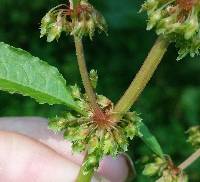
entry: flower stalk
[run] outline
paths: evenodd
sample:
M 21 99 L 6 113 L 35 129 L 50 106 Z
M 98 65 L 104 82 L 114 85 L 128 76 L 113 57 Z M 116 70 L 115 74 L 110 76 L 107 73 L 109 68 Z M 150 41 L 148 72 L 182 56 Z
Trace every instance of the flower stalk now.
M 82 79 L 83 84 L 89 101 L 91 109 L 92 109 L 94 113 L 99 119 L 99 120 L 103 120 L 105 118 L 104 114 L 100 108 L 99 107 L 96 101 L 96 95 L 93 90 L 89 77 L 88 71 L 86 65 L 84 53 L 84 49 L 83 47 L 82 40 L 80 38 L 76 37 L 74 37 L 75 45 L 76 49 L 76 53 L 79 67 L 79 69 Z
M 115 119 L 119 120 L 121 118 L 121 114 L 126 113 L 131 107 L 135 102 L 148 83 L 159 64 L 164 55 L 167 50 L 169 43 L 164 37 L 160 36 L 155 43 L 141 68 L 134 79 L 129 87 L 125 93 L 116 105 L 114 109 L 114 113 L 116 113 L 117 118 Z
M 76 8 L 80 3 L 81 0 L 70 0 L 74 3 L 73 4 L 74 9 L 76 9 Z

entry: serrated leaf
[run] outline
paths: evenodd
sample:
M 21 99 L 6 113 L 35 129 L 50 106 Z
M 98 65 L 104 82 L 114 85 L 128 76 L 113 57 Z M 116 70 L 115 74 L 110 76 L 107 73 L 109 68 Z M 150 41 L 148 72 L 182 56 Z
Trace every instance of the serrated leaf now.
M 45 103 L 52 105 L 53 104 L 62 104 L 72 108 L 78 110 L 72 97 L 66 86 L 66 82 L 62 76 L 56 68 L 47 64 L 46 62 L 42 61 L 38 58 L 33 56 L 27 52 L 21 49 L 13 47 L 0 41 L 0 90 L 5 91 L 12 93 L 16 93 L 21 94 L 25 96 L 29 96 L 33 98 L 42 104 Z
M 145 124 L 141 121 L 139 122 L 137 122 L 137 124 L 138 132 L 139 136 L 150 149 L 156 154 L 160 157 L 163 158 L 164 155 L 162 149 L 155 136 L 153 136 L 153 135 Z

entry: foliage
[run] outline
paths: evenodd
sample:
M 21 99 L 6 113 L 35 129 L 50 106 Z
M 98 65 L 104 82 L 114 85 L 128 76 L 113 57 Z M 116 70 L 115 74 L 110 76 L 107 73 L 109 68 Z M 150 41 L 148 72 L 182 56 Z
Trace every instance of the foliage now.
M 160 157 L 163 158 L 163 154 L 164 156 L 162 149 L 157 140 L 155 137 L 156 136 L 153 136 L 147 127 L 144 123 L 140 121 L 141 122 L 137 122 L 136 126 L 137 124 L 138 134 L 139 136 L 150 149 L 156 154 Z
M 200 116 L 200 107 L 199 109 L 200 93 L 199 88 L 200 78 L 197 76 L 200 70 L 198 57 L 192 60 L 179 63 L 174 61 L 175 57 L 175 52 L 172 46 L 169 52 L 151 82 L 151 85 L 147 87 L 143 95 L 138 101 L 134 109 L 140 113 L 145 113 L 142 117 L 150 128 L 164 146 L 164 152 L 172 154 L 173 159 L 179 164 L 192 150 L 188 144 L 184 142 L 184 132 L 189 126 L 198 124 Z M 152 44 L 155 36 L 152 32 L 147 33 L 144 31 L 145 27 L 145 20 L 137 13 L 140 7 L 141 1 L 130 1 L 126 0 L 117 2 L 113 0 L 108 1 L 95 1 L 96 6 L 105 16 L 108 21 L 110 37 L 106 38 L 103 37 L 94 39 L 93 44 L 87 44 L 87 55 L 90 68 L 97 68 L 102 81 L 99 83 L 98 92 L 107 95 L 114 101 L 116 101 L 132 79 L 132 73 L 137 71 Z M 0 0 L 0 34 L 1 40 L 16 46 L 21 47 L 46 60 L 52 65 L 59 65 L 63 74 L 69 81 L 74 82 L 79 78 L 75 64 L 74 65 L 75 58 L 72 44 L 66 42 L 65 38 L 59 41 L 59 47 L 56 42 L 48 46 L 44 40 L 38 39 L 39 35 L 38 30 L 38 23 L 46 11 L 55 4 L 55 5 L 61 2 L 42 0 L 38 0 L 31 2 L 23 0 L 16 1 L 14 4 L 12 0 Z M 18 115 L 39 115 L 49 117 L 49 107 L 45 105 L 39 106 L 29 99 L 19 96 L 11 97 L 1 91 L 0 99 L 1 101 L 1 116 L 7 115 L 11 116 Z M 129 148 L 129 153 L 133 158 L 139 158 L 140 154 L 148 153 L 148 149 L 139 143 L 135 143 Z M 197 182 L 200 177 L 198 173 L 199 166 L 194 164 L 189 170 L 190 176 L 192 182 Z M 53 106 L 51 112 L 52 117 L 59 111 L 63 111 L 63 108 Z M 145 182 L 150 180 L 139 175 L 136 181 Z M 141 171 L 139 163 L 135 166 Z M 18 107 L 19 104 L 24 104 L 23 108 Z M 65 68 L 66 61 L 68 66 Z
M 106 155 L 110 155 L 114 157 L 123 152 L 126 152 L 129 145 L 128 138 L 132 140 L 137 135 L 142 138 L 145 143 L 159 156 L 163 158 L 163 153 L 156 139 L 150 132 L 146 126 L 142 123 L 141 119 L 136 112 L 115 113 L 114 108 L 114 104 L 108 99 L 102 95 L 95 95 L 95 101 L 98 106 L 92 107 L 90 100 L 90 92 L 86 91 L 90 87 L 90 83 L 87 85 L 85 94 L 81 94 L 79 87 L 76 85 L 71 87 L 70 91 L 65 84 L 65 81 L 56 68 L 53 67 L 42 61 L 38 58 L 34 57 L 24 50 L 10 46 L 4 43 L 0 43 L 0 62 L 1 68 L 0 82 L 1 90 L 11 93 L 18 93 L 24 96 L 29 96 L 33 98 L 41 104 L 48 103 L 49 105 L 58 104 L 67 105 L 69 109 L 75 110 L 75 113 L 69 112 L 62 118 L 57 117 L 49 122 L 49 128 L 57 132 L 64 131 L 64 138 L 67 140 L 72 142 L 72 148 L 74 152 L 82 152 L 87 151 L 87 157 L 82 166 L 81 170 L 86 176 L 99 167 L 100 160 Z M 72 25 L 66 25 L 73 23 L 76 19 L 80 20 L 85 13 L 87 18 L 91 18 L 96 17 L 96 13 L 91 12 L 91 16 L 86 14 L 94 7 L 84 1 L 80 3 L 81 8 L 87 8 L 78 14 L 78 5 L 76 11 L 69 9 L 72 13 L 68 19 L 72 17 L 70 23 L 65 16 L 69 12 L 63 9 L 56 10 L 64 5 L 57 6 L 49 11 L 42 20 L 41 24 L 41 37 L 46 34 L 48 36 L 47 41 L 50 42 L 60 37 L 62 30 L 66 31 L 66 26 L 74 26 Z M 92 70 L 89 75 L 85 74 L 91 82 L 91 89 L 96 89 L 98 77 L 97 72 Z M 76 38 L 81 39 L 83 36 L 75 35 L 75 45 L 76 43 Z M 88 72 L 80 67 L 81 77 L 83 71 Z M 87 25 L 84 19 L 83 26 Z M 79 60 L 79 53 L 80 52 L 76 52 Z M 120 115 L 120 119 L 115 119 Z M 82 76 L 84 85 L 85 87 L 84 79 Z M 77 15 L 77 19 L 73 17 Z M 72 27 L 71 33 L 74 31 Z M 78 62 L 83 61 L 82 58 Z
M 0 86 L 1 84 L 0 90 L 7 91 L 11 93 L 17 93 L 34 98 L 38 102 L 41 104 L 47 103 L 51 105 L 56 104 L 62 104 L 67 105 L 73 108 L 77 108 L 75 103 L 69 91 L 66 87 L 65 80 L 55 67 L 49 65 L 45 62 L 41 61 L 39 58 L 31 56 L 28 52 L 18 48 L 18 49 L 8 45 L 4 43 L 0 43 Z

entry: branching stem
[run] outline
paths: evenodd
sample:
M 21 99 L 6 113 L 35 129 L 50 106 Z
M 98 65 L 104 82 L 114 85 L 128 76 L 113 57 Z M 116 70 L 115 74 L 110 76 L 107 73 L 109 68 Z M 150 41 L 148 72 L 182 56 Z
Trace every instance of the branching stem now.
M 82 79 L 83 84 L 88 97 L 90 103 L 93 108 L 94 108 L 98 107 L 96 105 L 96 97 L 91 85 L 91 83 L 88 75 L 88 71 L 86 65 L 85 59 L 83 46 L 82 41 L 82 40 L 76 37 L 74 38 L 75 42 L 76 52 L 79 68 L 79 69 Z
M 80 4 L 80 0 L 71 0 L 73 3 L 73 7 L 75 8 Z
M 155 43 L 141 68 L 134 79 L 129 87 L 125 93 L 121 98 L 114 108 L 114 113 L 118 113 L 119 115 L 116 114 L 115 119 L 117 120 L 121 119 L 121 114 L 122 114 L 128 111 L 135 102 L 148 83 L 159 64 L 165 53 L 169 44 L 169 42 L 164 38 L 160 36 Z
M 76 37 L 74 37 L 76 50 L 77 58 L 80 72 L 82 79 L 82 80 L 86 93 L 87 94 L 91 109 L 92 109 L 96 116 L 101 119 L 101 118 L 105 118 L 104 114 L 100 108 L 99 107 L 96 101 L 96 95 L 93 90 L 90 79 L 89 78 L 87 69 L 85 59 L 83 46 L 82 41 L 80 38 Z
M 183 170 L 187 168 L 189 166 L 195 161 L 199 158 L 200 158 L 200 149 L 199 149 L 195 152 L 182 163 L 177 167 L 182 170 Z

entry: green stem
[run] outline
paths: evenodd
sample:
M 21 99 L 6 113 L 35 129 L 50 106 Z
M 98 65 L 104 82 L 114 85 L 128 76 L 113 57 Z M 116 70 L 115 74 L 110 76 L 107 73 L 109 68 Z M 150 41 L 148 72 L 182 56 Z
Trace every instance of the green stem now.
M 96 95 L 93 90 L 90 79 L 89 78 L 87 69 L 85 59 L 83 46 L 82 41 L 80 38 L 76 37 L 74 37 L 76 50 L 77 57 L 79 68 L 83 83 L 86 93 L 88 97 L 89 102 L 92 109 L 95 113 L 97 115 L 100 117 L 104 117 L 104 114 L 99 107 L 96 101 Z
M 128 111 L 135 102 L 148 83 L 159 64 L 165 53 L 169 44 L 169 42 L 165 39 L 163 37 L 159 37 L 155 43 L 141 68 L 134 79 L 129 87 L 125 93 L 116 105 L 114 109 L 114 113 L 116 113 L 116 117 L 118 117 L 114 119 L 120 119 L 121 115 L 122 114 Z
M 79 172 L 78 176 L 76 180 L 76 182 L 90 182 L 94 173 L 94 170 L 90 171 L 88 174 L 84 175 L 83 170 L 84 172 L 84 168 L 83 165 L 82 165 Z M 88 159 L 88 155 L 86 154 L 85 158 L 83 162 L 83 163 Z
M 89 101 L 93 108 L 96 108 L 97 106 L 96 101 L 96 97 L 91 85 L 90 78 L 89 80 L 88 72 L 85 61 L 84 51 L 83 47 L 82 40 L 76 37 L 74 38 L 75 42 L 76 52 L 79 68 L 80 73 L 82 78 L 83 84 L 88 97 Z
M 189 166 L 195 161 L 199 158 L 200 158 L 200 149 L 199 149 L 195 152 L 182 163 L 178 166 L 179 168 L 179 169 L 183 170 L 187 168 Z
M 72 0 L 73 4 L 73 7 L 77 7 L 80 3 L 80 0 Z

